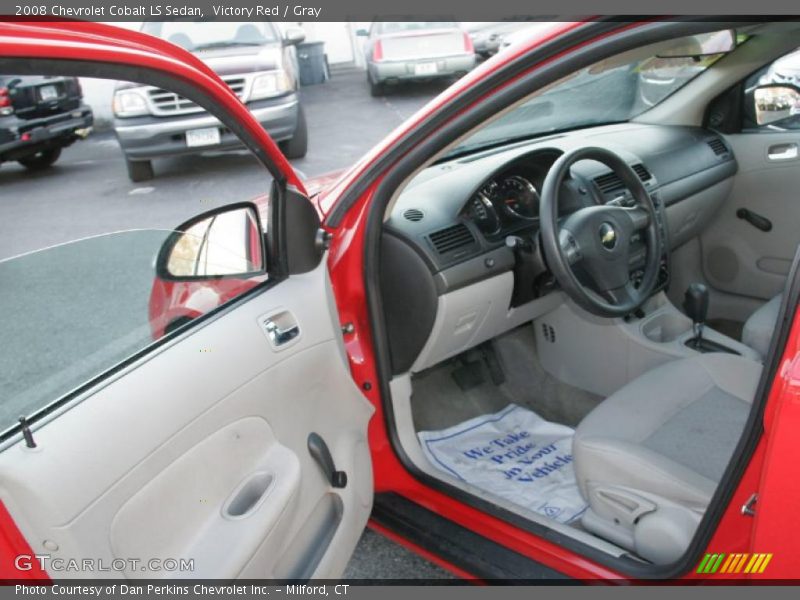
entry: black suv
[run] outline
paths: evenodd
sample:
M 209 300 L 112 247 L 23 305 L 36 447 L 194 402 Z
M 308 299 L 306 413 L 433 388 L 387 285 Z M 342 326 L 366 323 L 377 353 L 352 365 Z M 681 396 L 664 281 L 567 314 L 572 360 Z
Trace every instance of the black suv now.
M 7 161 L 17 161 L 27 168 L 33 170 L 43 169 L 53 164 L 60 157 L 61 149 L 88 135 L 93 123 L 93 114 L 91 109 L 83 103 L 82 90 L 77 78 L 71 77 L 37 76 L 18 76 L 0 75 L 0 163 Z

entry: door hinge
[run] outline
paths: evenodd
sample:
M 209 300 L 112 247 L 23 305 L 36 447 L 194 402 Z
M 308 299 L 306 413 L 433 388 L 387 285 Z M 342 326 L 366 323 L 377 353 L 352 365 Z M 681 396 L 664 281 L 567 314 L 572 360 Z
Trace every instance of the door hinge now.
M 741 510 L 741 514 L 747 516 L 755 516 L 755 506 L 757 502 L 758 497 L 758 493 L 753 493 L 746 502 L 742 505 Z

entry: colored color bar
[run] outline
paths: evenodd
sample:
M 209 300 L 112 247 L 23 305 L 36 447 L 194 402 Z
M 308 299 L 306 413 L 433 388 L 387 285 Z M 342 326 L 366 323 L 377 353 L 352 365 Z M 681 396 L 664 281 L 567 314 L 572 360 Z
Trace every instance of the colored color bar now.
M 711 574 L 737 574 L 741 573 L 752 574 L 763 573 L 771 560 L 773 555 L 772 553 L 733 553 L 729 554 L 723 553 L 706 553 L 696 569 L 696 573 Z
M 708 563 L 711 557 L 711 554 L 707 553 L 706 553 L 704 557 L 698 566 L 696 572 L 699 573 L 704 573 L 706 564 Z
M 733 562 L 735 557 L 738 555 L 734 554 L 730 554 L 720 570 L 720 573 L 729 573 L 730 571 L 729 569 Z
M 761 563 L 759 568 L 758 573 L 763 573 L 766 568 L 767 565 L 770 561 L 774 554 L 770 553 L 766 553 L 764 559 Z
M 710 573 L 716 573 L 720 565 L 725 557 L 725 553 L 720 553 L 718 557 L 711 568 Z
M 763 555 L 759 554 L 753 554 L 745 569 L 744 573 L 750 573 L 756 568 L 758 564 L 762 559 Z
M 747 553 L 743 553 L 745 554 L 742 554 L 739 560 L 733 570 L 734 573 L 740 573 L 742 570 L 744 566 L 750 555 Z

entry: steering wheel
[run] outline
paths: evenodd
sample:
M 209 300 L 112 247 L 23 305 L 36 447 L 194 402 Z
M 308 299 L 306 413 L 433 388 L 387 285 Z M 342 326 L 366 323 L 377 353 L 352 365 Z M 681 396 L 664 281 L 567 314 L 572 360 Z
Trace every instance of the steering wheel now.
M 567 152 L 556 161 L 546 176 L 542 191 L 540 209 L 540 233 L 545 258 L 552 273 L 561 287 L 579 306 L 596 315 L 607 317 L 625 316 L 641 306 L 650 296 L 657 280 L 660 264 L 661 233 L 653 201 L 640 179 L 626 161 L 609 150 L 597 147 L 584 147 Z M 587 159 L 597 161 L 607 166 L 617 175 L 632 194 L 635 202 L 635 206 L 600 205 L 583 208 L 571 214 L 559 223 L 559 195 L 564 180 L 574 163 Z M 630 239 L 638 231 L 642 231 L 646 242 L 646 261 L 643 277 L 636 287 L 630 278 Z M 575 274 L 574 267 L 580 267 L 590 280 L 584 285 Z

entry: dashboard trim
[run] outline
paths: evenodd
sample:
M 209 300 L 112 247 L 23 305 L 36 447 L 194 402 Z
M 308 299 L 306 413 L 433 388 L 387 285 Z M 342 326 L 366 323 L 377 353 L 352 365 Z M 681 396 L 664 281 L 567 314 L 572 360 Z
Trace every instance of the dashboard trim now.
M 658 194 L 666 208 L 670 207 L 735 175 L 738 170 L 738 165 L 735 160 L 729 160 L 701 171 L 696 172 L 681 179 L 661 185 L 658 189 Z
M 418 175 L 402 193 L 385 225 L 388 229 L 405 238 L 424 255 L 433 275 L 466 262 L 474 262 L 496 249 L 509 234 L 535 239 L 539 219 L 511 219 L 506 215 L 497 233 L 485 233 L 476 223 L 465 216 L 471 202 L 492 180 L 518 173 L 527 174 L 535 188 L 538 180 L 564 151 L 583 144 L 605 146 L 619 154 L 630 164 L 642 164 L 652 177 L 646 184 L 648 192 L 659 195 L 666 208 L 735 174 L 738 167 L 733 155 L 716 156 L 707 141 L 718 134 L 699 127 L 628 124 L 597 127 L 532 141 L 500 151 L 493 149 L 484 155 L 472 155 L 433 165 Z M 595 203 L 605 203 L 622 195 L 619 191 L 604 195 L 594 184 L 594 179 L 608 171 L 599 164 L 589 161 L 574 165 L 571 179 L 566 182 L 564 210 L 568 212 Z M 464 222 L 476 238 L 477 243 L 454 256 L 439 256 L 427 240 L 430 233 Z M 407 221 L 401 214 L 410 208 L 425 209 L 425 219 L 418 222 Z
M 513 269 L 514 263 L 513 251 L 505 246 L 502 246 L 438 272 L 434 277 L 438 294 L 442 295 L 468 286 L 476 282 Z

